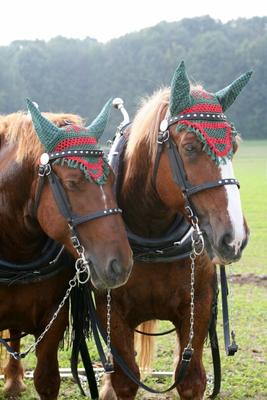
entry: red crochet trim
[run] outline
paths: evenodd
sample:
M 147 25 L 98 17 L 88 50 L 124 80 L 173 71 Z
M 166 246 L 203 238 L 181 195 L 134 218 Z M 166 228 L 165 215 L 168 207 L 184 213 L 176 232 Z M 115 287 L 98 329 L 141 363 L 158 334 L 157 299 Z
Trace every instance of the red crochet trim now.
M 86 128 L 78 126 L 73 124 L 69 124 L 65 129 L 67 133 L 71 133 L 73 129 L 75 132 L 76 133 L 80 133 L 78 132 L 85 131 L 86 129 Z
M 97 179 L 103 175 L 103 158 L 101 157 L 100 156 L 97 163 L 90 163 L 85 159 L 78 157 L 65 157 L 67 158 L 76 161 L 84 166 L 88 171 L 90 175 L 93 179 Z M 92 170 L 96 170 L 96 173 L 93 173 Z
M 75 138 L 70 138 L 64 139 L 60 142 L 57 145 L 54 149 L 54 151 L 63 151 L 66 149 L 70 147 L 82 145 L 93 145 L 97 143 L 97 142 L 96 138 L 92 137 L 79 137 Z
M 208 104 L 202 103 L 204 104 L 197 104 L 183 110 L 180 114 L 187 113 L 200 112 L 208 112 L 212 113 L 213 112 L 218 113 L 222 113 L 222 109 L 221 105 L 217 104 Z
M 196 129 L 199 130 L 205 139 L 208 145 L 214 152 L 216 154 L 221 157 L 226 156 L 229 152 L 230 151 L 232 146 L 231 141 L 231 127 L 228 123 L 224 122 L 210 122 L 192 123 L 191 121 L 183 120 L 179 122 L 188 126 L 191 126 Z M 224 138 L 218 138 L 210 137 L 205 130 L 205 128 L 212 129 L 224 129 L 226 130 L 226 134 Z M 225 144 L 225 148 L 221 152 L 218 148 L 217 150 L 216 144 Z

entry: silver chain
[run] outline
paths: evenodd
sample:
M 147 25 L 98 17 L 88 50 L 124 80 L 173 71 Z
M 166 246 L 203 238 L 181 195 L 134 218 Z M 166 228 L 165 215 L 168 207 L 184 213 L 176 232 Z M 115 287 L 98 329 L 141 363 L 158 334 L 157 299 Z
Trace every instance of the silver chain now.
M 74 277 L 69 281 L 69 285 L 63 298 L 48 324 L 46 326 L 44 330 L 36 340 L 36 341 L 27 348 L 24 352 L 20 353 L 14 352 L 10 352 L 10 355 L 17 360 L 26 356 L 29 352 L 33 352 L 46 334 L 50 329 L 56 318 L 68 299 L 73 288 L 78 284 L 83 284 L 87 283 L 90 278 L 90 273 L 89 264 L 85 257 L 84 250 L 83 246 L 78 246 L 80 247 L 76 249 L 80 257 L 75 261 L 75 268 L 76 272 Z M 81 280 L 81 275 L 85 273 L 87 274 L 85 278 Z
M 108 289 L 107 294 L 107 329 L 106 327 L 107 333 L 107 339 L 106 343 L 107 347 L 107 359 L 108 363 L 111 363 L 111 291 L 112 290 Z
M 192 345 L 194 334 L 194 325 L 195 303 L 195 287 L 194 289 L 195 281 L 195 263 L 196 257 L 202 254 L 204 250 L 204 240 L 203 235 L 199 227 L 198 218 L 194 215 L 192 210 L 190 207 L 186 207 L 186 208 L 190 222 L 193 227 L 193 231 L 191 236 L 192 244 L 192 250 L 190 254 L 191 265 L 190 286 L 190 321 L 189 336 L 189 340 L 186 348 L 193 350 Z

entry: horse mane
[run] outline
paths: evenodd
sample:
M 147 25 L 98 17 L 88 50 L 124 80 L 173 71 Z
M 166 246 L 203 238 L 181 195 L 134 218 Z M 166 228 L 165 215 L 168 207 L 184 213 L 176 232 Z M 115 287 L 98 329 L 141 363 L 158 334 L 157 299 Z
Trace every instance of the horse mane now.
M 0 115 L 0 143 L 5 142 L 16 145 L 17 149 L 16 154 L 16 161 L 20 163 L 25 159 L 32 160 L 34 163 L 38 161 L 40 156 L 44 150 L 44 148 L 39 139 L 34 129 L 31 118 L 27 113 L 20 111 L 18 112 L 6 115 Z M 66 125 L 66 120 L 76 125 L 84 126 L 84 122 L 80 116 L 72 114 L 62 113 L 57 114 L 51 113 L 43 113 L 43 115 L 59 127 Z
M 159 125 L 166 112 L 169 102 L 170 88 L 161 88 L 150 96 L 142 99 L 141 102 L 141 106 L 136 115 L 133 121 L 126 151 L 126 158 L 128 162 L 128 166 L 126 174 L 126 180 L 135 175 L 135 172 L 142 170 L 142 171 L 146 170 L 154 161 L 156 154 L 157 147 L 156 145 L 159 129 Z

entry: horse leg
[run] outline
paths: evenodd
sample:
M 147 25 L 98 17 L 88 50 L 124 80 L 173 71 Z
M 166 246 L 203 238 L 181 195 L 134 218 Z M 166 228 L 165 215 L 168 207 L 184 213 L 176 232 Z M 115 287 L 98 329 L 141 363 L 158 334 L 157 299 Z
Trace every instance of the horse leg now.
M 58 349 L 59 343 L 63 336 L 67 323 L 67 308 L 62 309 L 54 323 L 43 339 L 38 345 L 36 349 L 37 363 L 34 373 L 34 382 L 36 390 L 40 396 L 40 400 L 53 400 L 57 399 L 60 386 L 60 378 L 58 360 Z
M 17 360 L 10 356 L 8 362 L 5 366 L 4 369 L 5 383 L 4 388 L 4 392 L 7 397 L 11 397 L 13 398 L 18 396 L 22 392 L 27 388 L 23 381 L 24 373 L 22 364 L 20 360 Z M 20 352 L 20 340 L 16 340 L 10 342 L 11 347 L 17 352 Z M 18 337 L 21 333 L 21 332 L 10 328 L 9 333 L 11 338 Z
M 134 332 L 120 317 L 113 312 L 112 315 L 111 341 L 113 346 L 124 361 L 134 374 L 139 378 L 140 376 L 139 369 L 135 361 L 134 340 Z M 133 400 L 135 397 L 139 386 L 134 383 L 126 376 L 114 359 L 114 366 L 115 372 L 109 375 L 105 375 L 104 380 L 104 384 L 100 392 L 100 400 Z
M 210 313 L 210 307 L 206 306 L 210 303 L 208 298 L 205 305 L 198 304 L 197 308 L 195 306 L 194 325 L 193 354 L 185 375 L 181 383 L 177 385 L 177 389 L 180 396 L 181 400 L 199 400 L 203 399 L 204 394 L 206 387 L 206 375 L 202 360 L 202 357 L 204 342 L 208 332 L 208 328 Z M 183 350 L 187 345 L 189 338 L 189 319 L 186 318 L 182 323 L 177 330 L 179 334 L 180 350 L 180 359 L 176 369 L 175 376 L 177 377 L 181 361 Z M 188 310 L 188 315 L 190 314 L 190 310 Z

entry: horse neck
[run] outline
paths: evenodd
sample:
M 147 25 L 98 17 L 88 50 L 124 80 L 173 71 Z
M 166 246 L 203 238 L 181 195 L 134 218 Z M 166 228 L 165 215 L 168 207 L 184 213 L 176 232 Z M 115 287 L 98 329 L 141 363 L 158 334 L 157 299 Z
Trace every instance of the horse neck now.
M 121 188 L 118 198 L 119 204 L 123 211 L 123 216 L 127 226 L 134 233 L 148 237 L 158 237 L 165 233 L 171 225 L 171 223 L 175 220 L 176 216 L 175 212 L 167 207 L 160 199 L 153 185 L 152 178 L 151 168 L 140 165 L 140 168 L 136 169 L 136 173 L 132 174 L 128 180 L 127 177 L 127 172 L 128 164 L 126 160 L 125 162 Z
M 45 242 L 45 236 L 37 222 L 30 216 L 29 207 L 31 200 L 31 193 L 34 176 L 33 166 L 28 162 L 24 162 L 19 166 L 14 160 L 10 160 L 12 151 L 8 156 L 1 159 L 0 201 L 0 257 L 10 261 L 24 263 L 38 257 L 39 253 Z

